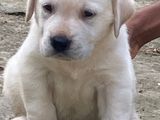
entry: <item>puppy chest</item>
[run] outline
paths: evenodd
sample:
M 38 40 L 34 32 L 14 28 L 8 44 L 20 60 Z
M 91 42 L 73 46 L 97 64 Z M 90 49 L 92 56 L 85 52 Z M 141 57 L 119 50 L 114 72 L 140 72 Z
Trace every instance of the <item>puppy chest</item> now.
M 98 120 L 98 116 L 97 99 L 97 93 L 95 87 L 95 85 L 91 82 L 93 81 L 88 81 L 74 80 L 73 78 L 67 79 L 67 76 L 66 79 L 64 77 L 60 76 L 61 77 L 55 77 L 58 78 L 54 80 L 52 84 L 53 102 L 56 108 L 56 109 L 58 120 Z

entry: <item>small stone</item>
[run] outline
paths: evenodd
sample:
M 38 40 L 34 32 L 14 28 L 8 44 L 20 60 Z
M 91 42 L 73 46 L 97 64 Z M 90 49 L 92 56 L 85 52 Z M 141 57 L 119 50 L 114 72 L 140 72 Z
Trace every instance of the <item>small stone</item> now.
M 143 93 L 143 90 L 139 90 L 139 93 Z

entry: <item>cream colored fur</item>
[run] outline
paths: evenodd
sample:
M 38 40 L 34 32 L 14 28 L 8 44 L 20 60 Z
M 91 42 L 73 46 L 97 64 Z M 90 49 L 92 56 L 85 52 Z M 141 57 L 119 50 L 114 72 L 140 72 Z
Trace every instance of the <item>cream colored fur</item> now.
M 126 7 L 129 12 L 127 16 L 119 13 L 120 11 L 122 14 L 121 3 L 124 7 L 129 5 L 132 6 L 133 1 L 131 0 L 107 0 L 34 0 L 29 0 L 28 5 L 29 3 L 26 20 L 29 20 L 33 12 L 34 14 L 32 21 L 31 28 L 28 36 L 19 50 L 8 62 L 4 75 L 4 87 L 3 91 L 4 95 L 10 99 L 16 116 L 13 120 L 138 120 L 135 110 L 134 100 L 135 96 L 135 76 L 129 50 L 127 30 L 126 26 L 124 24 L 119 31 L 119 29 L 122 23 L 119 21 L 123 21 L 129 18 L 133 11 L 132 7 Z M 62 33 L 72 37 L 73 43 L 67 56 L 59 57 L 56 56 L 48 41 L 49 37 Z M 86 21 L 82 20 L 79 16 L 80 12 L 84 7 L 95 10 L 97 13 L 96 17 Z M 46 1 L 56 6 L 57 10 L 54 15 L 49 15 L 43 11 L 41 7 Z M 119 37 L 115 37 L 116 34 Z

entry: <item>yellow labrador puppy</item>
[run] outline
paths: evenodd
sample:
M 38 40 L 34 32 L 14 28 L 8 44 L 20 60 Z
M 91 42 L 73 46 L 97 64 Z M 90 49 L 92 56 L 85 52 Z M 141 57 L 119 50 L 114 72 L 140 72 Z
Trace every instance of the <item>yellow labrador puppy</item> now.
M 135 88 L 135 76 L 129 51 L 127 31 L 125 25 L 121 26 L 131 15 L 133 12 L 133 0 L 28 0 L 28 4 L 26 16 L 27 22 L 32 16 L 32 22 L 30 31 L 25 41 L 19 50 L 8 62 L 4 75 L 4 87 L 3 91 L 5 96 L 9 98 L 12 104 L 16 116 L 12 120 L 137 120 L 138 118 L 135 112 L 134 102 Z

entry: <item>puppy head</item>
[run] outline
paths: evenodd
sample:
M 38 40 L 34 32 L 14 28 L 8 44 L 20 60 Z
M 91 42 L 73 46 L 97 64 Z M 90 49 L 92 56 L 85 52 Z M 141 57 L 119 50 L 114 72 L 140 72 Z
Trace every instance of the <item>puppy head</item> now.
M 133 12 L 133 8 L 132 6 L 133 0 L 28 0 L 27 10 L 26 15 L 26 19 L 27 21 L 31 18 L 33 13 L 35 12 L 35 18 L 37 22 L 38 27 L 42 30 L 42 37 L 40 41 L 40 52 L 45 56 L 51 56 L 63 59 L 82 59 L 87 57 L 91 55 L 93 51 L 98 44 L 102 40 L 109 34 L 111 34 L 112 29 L 114 25 L 115 36 L 117 37 L 119 33 L 119 30 L 121 26 L 130 16 Z

